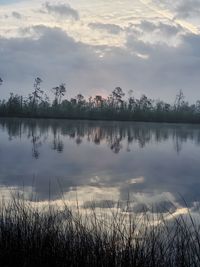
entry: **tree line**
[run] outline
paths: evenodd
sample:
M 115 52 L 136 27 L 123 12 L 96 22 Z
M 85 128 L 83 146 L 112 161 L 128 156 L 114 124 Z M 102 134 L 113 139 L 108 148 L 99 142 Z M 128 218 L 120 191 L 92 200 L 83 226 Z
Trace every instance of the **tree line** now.
M 127 96 L 121 87 L 116 87 L 107 98 L 97 95 L 94 97 L 85 98 L 81 93 L 72 98 L 68 99 L 65 97 L 67 89 L 65 84 L 63 83 L 55 87 L 50 90 L 54 97 L 52 101 L 42 88 L 42 79 L 38 77 L 34 80 L 33 91 L 26 97 L 17 94 L 11 93 L 7 100 L 4 99 L 0 100 L 0 116 L 11 117 L 20 117 L 53 118 L 85 119 L 104 120 L 119 120 L 136 121 L 159 122 L 177 122 L 200 123 L 200 100 L 197 100 L 195 104 L 190 104 L 185 99 L 183 92 L 180 90 L 176 96 L 173 105 L 160 100 L 156 100 L 149 98 L 144 94 L 139 98 L 135 97 L 132 90 L 129 91 Z M 0 77 L 0 86 L 3 86 L 3 81 Z

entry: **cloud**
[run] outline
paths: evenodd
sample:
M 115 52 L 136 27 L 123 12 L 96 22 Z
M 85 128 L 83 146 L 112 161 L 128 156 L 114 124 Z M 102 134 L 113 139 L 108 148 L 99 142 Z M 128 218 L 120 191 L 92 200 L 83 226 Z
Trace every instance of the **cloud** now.
M 19 12 L 13 11 L 12 14 L 13 17 L 17 19 L 22 19 L 22 16 Z
M 17 92 L 27 95 L 30 91 L 33 79 L 37 76 L 41 76 L 44 81 L 44 87 L 49 88 L 61 82 L 65 82 L 68 86 L 68 92 L 69 96 L 73 95 L 79 92 L 87 96 L 103 92 L 109 94 L 110 91 L 117 86 L 121 86 L 125 90 L 133 89 L 141 93 L 145 93 L 155 98 L 163 98 L 171 102 L 178 90 L 182 89 L 186 96 L 189 100 L 196 101 L 200 96 L 199 87 L 200 79 L 199 75 L 200 63 L 200 53 L 199 49 L 200 43 L 200 36 L 189 34 L 181 36 L 181 43 L 177 46 L 168 46 L 167 44 L 158 42 L 153 44 L 142 40 L 138 40 L 134 35 L 129 34 L 124 47 L 98 46 L 89 45 L 76 41 L 59 28 L 51 28 L 42 26 L 27 28 L 33 35 L 33 37 L 19 38 L 0 38 L 0 55 L 1 59 L 0 68 L 0 76 L 4 79 L 4 84 L 1 88 L 1 96 L 4 96 L 14 89 Z
M 157 43 L 164 43 L 165 45 L 172 46 L 177 46 L 181 41 L 181 36 L 185 34 L 185 30 L 180 26 L 175 24 L 165 22 L 154 22 L 147 20 L 142 20 L 141 22 L 135 25 L 131 24 L 127 27 L 126 28 L 126 32 L 128 36 L 135 36 L 135 39 L 142 41 L 146 43 L 152 43 L 153 45 Z
M 53 4 L 55 5 L 48 3 L 50 2 L 46 2 L 44 6 L 45 10 L 50 14 L 58 16 L 62 18 L 71 18 L 75 20 L 79 20 L 79 15 L 78 11 L 74 9 L 68 4 Z
M 0 76 L 5 77 L 5 85 L 11 88 L 16 87 L 21 83 L 20 89 L 21 93 L 25 94 L 31 86 L 33 78 L 36 76 L 41 76 L 47 81 L 47 87 L 62 81 L 66 81 L 70 76 L 72 80 L 77 81 L 72 85 L 76 88 L 80 88 L 80 84 L 78 83 L 77 76 L 81 76 L 83 84 L 85 83 L 85 87 L 89 85 L 83 81 L 88 78 L 92 72 L 93 65 L 92 60 L 96 60 L 97 57 L 94 50 L 91 47 L 75 41 L 74 39 L 68 36 L 65 32 L 58 28 L 49 28 L 41 25 L 37 26 L 24 29 L 24 32 L 32 33 L 34 37 L 18 38 L 13 38 L 9 39 L 5 38 L 0 38 L 0 44 L 1 48 L 0 53 L 1 57 L 0 70 Z
M 186 0 L 179 0 L 175 9 L 177 13 L 177 15 L 184 18 L 191 17 L 195 15 L 199 16 L 200 10 L 200 1 L 198 0 L 190 0 L 184 1 Z
M 161 37 L 161 39 L 163 35 L 168 37 L 171 36 L 176 36 L 176 34 L 183 30 L 182 27 L 164 23 L 162 22 L 155 23 L 145 20 L 144 20 L 139 24 L 139 28 L 145 32 L 147 32 L 151 33 L 156 31 L 160 33 Z
M 167 8 L 172 11 L 175 12 L 175 16 L 181 18 L 186 18 L 195 16 L 199 16 L 200 8 L 200 1 L 198 0 L 175 0 L 177 1 L 169 0 L 164 1 L 158 0 L 153 0 L 153 2 L 160 5 L 161 7 L 166 8 Z
M 22 15 L 18 12 L 13 11 L 12 14 L 13 17 L 20 20 L 21 18 L 22 20 Z
M 19 20 L 20 20 L 24 17 L 21 15 L 21 13 L 14 11 L 13 12 L 12 11 L 10 15 L 6 14 L 3 14 L 0 18 L 7 19 L 11 19 L 9 18 L 13 19 L 12 18 Z
M 123 29 L 119 26 L 115 24 L 101 23 L 89 23 L 88 26 L 93 29 L 103 31 L 105 31 L 111 34 L 119 34 Z

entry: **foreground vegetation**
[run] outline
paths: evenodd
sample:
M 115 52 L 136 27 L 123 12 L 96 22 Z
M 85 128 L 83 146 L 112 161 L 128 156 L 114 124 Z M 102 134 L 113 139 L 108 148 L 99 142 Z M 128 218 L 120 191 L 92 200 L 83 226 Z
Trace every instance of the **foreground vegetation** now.
M 144 95 L 143 95 L 138 99 L 134 97 L 132 89 L 128 93 L 127 97 L 121 87 L 116 87 L 108 97 L 104 98 L 99 95 L 86 99 L 82 94 L 78 94 L 76 97 L 69 99 L 65 99 L 66 87 L 64 83 L 51 89 L 53 96 L 53 101 L 51 101 L 45 92 L 41 88 L 42 81 L 39 77 L 34 80 L 33 92 L 26 97 L 11 93 L 8 100 L 0 100 L 0 116 L 34 117 L 53 118 L 89 119 L 116 120 L 144 121 L 159 122 L 177 122 L 200 123 L 200 103 L 199 99 L 195 104 L 189 104 L 185 99 L 182 90 L 178 93 L 173 104 L 166 103 L 159 100 L 153 100 Z M 3 81 L 0 77 L 0 86 L 3 86 Z
M 78 207 L 73 213 L 65 204 L 64 209 L 53 208 L 49 203 L 48 209 L 40 210 L 33 205 L 18 199 L 14 198 L 6 204 L 2 202 L 0 209 L 0 263 L 2 267 L 17 266 L 29 267 L 34 266 L 52 266 L 56 267 L 73 266 L 105 266 L 166 267 L 200 266 L 200 235 L 199 228 L 193 220 L 191 215 L 188 215 L 189 220 L 182 216 L 176 217 L 169 221 L 165 220 L 162 215 L 154 214 L 154 222 L 161 222 L 152 224 L 152 219 L 144 212 L 142 216 L 130 215 L 128 207 L 123 210 L 118 208 L 115 212 L 110 209 L 111 217 L 103 215 L 103 210 L 100 215 L 94 209 L 83 217 Z

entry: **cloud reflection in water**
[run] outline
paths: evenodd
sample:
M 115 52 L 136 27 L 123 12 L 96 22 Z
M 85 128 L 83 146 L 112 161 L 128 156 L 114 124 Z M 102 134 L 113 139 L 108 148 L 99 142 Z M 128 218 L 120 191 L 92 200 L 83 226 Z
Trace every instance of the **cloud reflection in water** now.
M 174 212 L 185 206 L 180 196 L 186 200 L 192 210 L 200 200 L 199 160 L 200 156 L 200 127 L 195 125 L 158 124 L 142 123 L 74 121 L 58 120 L 40 120 L 0 119 L 0 170 L 0 182 L 2 187 L 21 189 L 24 184 L 24 190 L 28 189 L 26 194 L 30 196 L 32 190 L 43 203 L 49 199 L 49 184 L 52 201 L 59 201 L 62 192 L 66 199 L 70 198 L 75 200 L 77 196 L 83 208 L 89 208 L 96 201 L 96 205 L 102 208 L 107 206 L 115 207 L 118 200 L 125 203 L 129 196 L 133 203 L 130 211 L 137 213 L 144 209 L 148 211 L 153 204 L 162 212 L 169 210 Z

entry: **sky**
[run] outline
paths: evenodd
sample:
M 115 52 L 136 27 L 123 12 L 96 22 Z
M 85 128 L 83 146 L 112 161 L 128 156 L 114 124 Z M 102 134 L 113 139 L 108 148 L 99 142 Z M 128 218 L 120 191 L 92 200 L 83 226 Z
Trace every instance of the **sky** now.
M 193 102 L 200 98 L 200 0 L 122 0 L 53 0 L 49 1 L 41 0 L 0 0 L 0 76 L 4 82 L 0 89 L 0 98 L 8 97 L 10 92 L 27 95 L 31 92 L 34 79 L 39 76 L 43 81 L 42 87 L 49 94 L 50 89 L 61 83 L 65 83 L 67 87 L 67 98 L 80 93 L 87 97 L 101 94 L 106 97 L 115 87 L 120 86 L 126 92 L 132 89 L 136 97 L 140 97 L 143 93 L 153 98 L 173 102 L 178 91 L 182 89 L 188 101 Z

